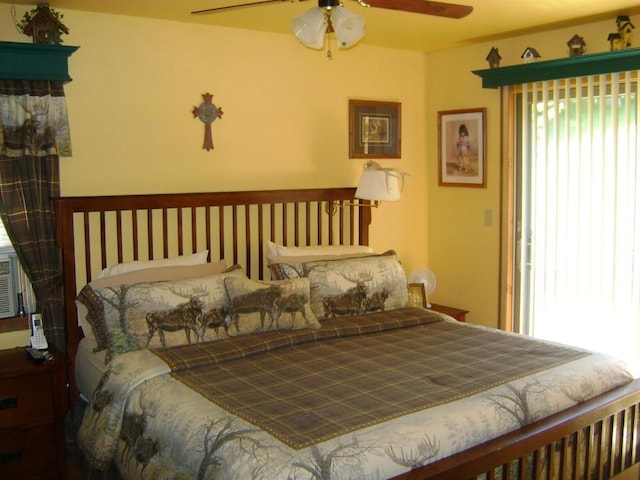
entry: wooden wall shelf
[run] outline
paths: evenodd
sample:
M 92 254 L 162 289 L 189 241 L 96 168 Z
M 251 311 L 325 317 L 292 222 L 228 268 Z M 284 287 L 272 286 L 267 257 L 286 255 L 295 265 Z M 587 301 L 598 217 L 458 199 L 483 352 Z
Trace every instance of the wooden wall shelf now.
M 28 330 L 29 326 L 28 317 L 24 316 L 25 317 L 12 317 L 0 319 L 0 333 L 4 333 L 17 331 Z
M 599 53 L 546 61 L 539 61 L 526 64 L 510 66 L 481 70 L 471 72 L 482 78 L 482 88 L 496 88 L 501 86 L 583 76 L 640 69 L 640 48 L 633 48 L 616 51 Z
M 74 46 L 68 46 L 11 42 L 0 42 L 0 78 L 6 80 L 42 80 L 67 82 L 72 80 L 68 71 L 68 57 L 80 47 Z

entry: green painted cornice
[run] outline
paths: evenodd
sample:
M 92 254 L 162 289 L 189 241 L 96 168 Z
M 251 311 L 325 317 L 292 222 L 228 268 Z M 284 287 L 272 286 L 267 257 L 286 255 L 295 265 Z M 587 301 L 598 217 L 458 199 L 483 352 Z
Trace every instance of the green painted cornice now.
M 567 78 L 640 69 L 640 48 L 634 48 L 615 51 L 584 55 L 554 60 L 538 61 L 526 64 L 510 66 L 481 70 L 471 72 L 482 78 L 482 88 L 489 88 L 563 78 Z
M 67 82 L 72 80 L 68 72 L 68 57 L 80 47 L 68 46 L 11 42 L 0 42 L 0 78 L 6 80 L 42 80 Z

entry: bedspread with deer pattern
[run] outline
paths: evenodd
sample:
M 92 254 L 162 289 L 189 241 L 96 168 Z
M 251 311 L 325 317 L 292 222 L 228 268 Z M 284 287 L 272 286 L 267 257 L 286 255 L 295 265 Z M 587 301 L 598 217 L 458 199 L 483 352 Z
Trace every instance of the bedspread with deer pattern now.
M 228 479 L 387 478 L 449 455 L 563 409 L 632 380 L 620 363 L 607 357 L 499 331 L 457 323 L 420 309 L 404 309 L 324 321 L 321 329 L 265 333 L 172 348 L 132 352 L 114 359 L 88 407 L 78 439 L 91 464 L 104 469 L 114 460 L 125 478 L 207 478 Z

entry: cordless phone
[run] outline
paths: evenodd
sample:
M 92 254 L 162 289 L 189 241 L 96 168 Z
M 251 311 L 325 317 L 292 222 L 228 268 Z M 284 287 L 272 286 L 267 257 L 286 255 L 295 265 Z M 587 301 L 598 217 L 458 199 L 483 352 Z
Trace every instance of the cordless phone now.
M 48 347 L 48 343 L 45 336 L 44 331 L 42 320 L 42 315 L 39 313 L 35 313 L 31 315 L 32 335 L 30 341 L 32 348 L 37 349 L 46 350 Z

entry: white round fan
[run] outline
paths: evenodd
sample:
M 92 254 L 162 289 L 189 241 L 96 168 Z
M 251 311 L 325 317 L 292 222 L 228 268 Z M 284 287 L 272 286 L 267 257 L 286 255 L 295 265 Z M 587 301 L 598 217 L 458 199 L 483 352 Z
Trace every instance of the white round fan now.
M 426 299 L 425 299 L 428 309 L 431 305 L 428 300 L 429 295 L 433 293 L 436 287 L 437 283 L 435 275 L 432 271 L 426 268 L 419 268 L 414 271 L 408 278 L 409 283 L 420 283 L 424 284 L 425 290 Z

